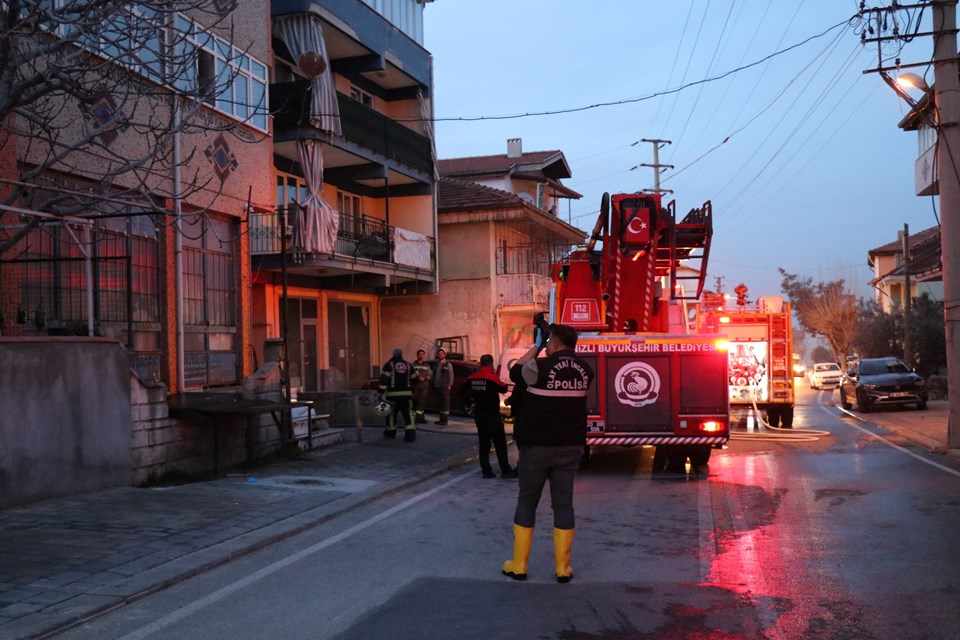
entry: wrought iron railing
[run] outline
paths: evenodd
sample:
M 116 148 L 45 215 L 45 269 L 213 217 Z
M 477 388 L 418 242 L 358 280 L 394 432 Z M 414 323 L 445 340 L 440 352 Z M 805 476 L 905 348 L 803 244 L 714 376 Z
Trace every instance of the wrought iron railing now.
M 346 258 L 365 258 L 379 262 L 405 264 L 402 260 L 397 260 L 395 238 L 396 228 L 370 216 L 340 212 L 338 230 L 333 253 Z M 250 217 L 250 246 L 252 255 L 275 255 L 281 253 L 280 218 L 283 213 L 287 228 L 287 250 L 294 260 L 301 260 L 309 254 L 301 242 L 302 234 L 296 234 L 290 221 L 289 208 L 279 208 L 277 213 L 253 213 Z M 436 250 L 434 238 L 426 237 L 429 247 L 429 264 L 411 265 L 432 271 L 436 269 Z

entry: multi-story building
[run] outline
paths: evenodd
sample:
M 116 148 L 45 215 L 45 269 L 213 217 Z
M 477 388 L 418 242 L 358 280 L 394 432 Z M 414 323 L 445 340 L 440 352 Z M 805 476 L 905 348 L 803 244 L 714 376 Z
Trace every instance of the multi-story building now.
M 289 354 L 291 386 L 308 391 L 357 389 L 375 374 L 382 358 L 382 301 L 437 292 L 435 169 L 432 140 L 432 60 L 422 43 L 424 3 L 420 0 L 274 0 L 272 4 L 274 63 L 270 97 L 274 119 L 274 168 L 277 208 L 252 213 L 250 223 L 253 264 L 253 348 L 260 360 L 259 345 L 272 338 L 283 338 Z
M 269 15 L 265 3 L 207 3 L 151 9 L 128 3 L 75 5 L 62 0 L 23 4 L 24 19 L 2 33 L 19 57 L 4 62 L 14 86 L 4 86 L 17 110 L 3 121 L 3 216 L 0 220 L 0 334 L 9 336 L 86 335 L 118 338 L 128 349 L 132 366 L 145 381 L 163 381 L 171 392 L 212 385 L 237 384 L 251 369 L 249 302 L 250 257 L 246 220 L 249 208 L 273 204 L 273 186 L 267 179 L 273 164 L 271 126 L 266 99 L 271 50 Z M 44 65 L 57 65 L 59 81 L 42 72 Z
M 896 309 L 904 309 L 908 276 L 910 285 L 909 294 L 912 299 L 926 293 L 934 301 L 943 301 L 943 287 L 940 262 L 941 250 L 941 237 L 939 227 L 932 227 L 909 235 L 908 240 L 909 261 L 904 260 L 902 238 L 872 249 L 868 253 L 868 264 L 874 275 L 870 282 L 874 289 L 875 304 L 885 312 L 889 313 Z
M 390 322 L 383 327 L 384 344 L 412 351 L 417 348 L 431 349 L 439 343 L 475 359 L 485 353 L 497 354 L 506 347 L 528 344 L 532 338 L 532 315 L 548 309 L 552 264 L 585 239 L 585 233 L 557 216 L 562 199 L 579 198 L 579 194 L 563 185 L 561 180 L 572 176 L 563 153 L 557 150 L 523 153 L 521 139 L 510 139 L 506 154 L 440 160 L 440 182 L 438 206 L 440 294 L 412 299 L 387 298 L 383 303 L 383 312 Z

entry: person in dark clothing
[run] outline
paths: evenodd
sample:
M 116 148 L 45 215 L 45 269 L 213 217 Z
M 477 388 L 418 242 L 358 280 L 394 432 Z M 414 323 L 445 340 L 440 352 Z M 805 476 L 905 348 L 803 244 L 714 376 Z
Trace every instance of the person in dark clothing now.
M 500 394 L 506 392 L 508 388 L 501 380 L 493 368 L 493 356 L 489 354 L 481 356 L 479 369 L 468 377 L 463 384 L 465 395 L 474 406 L 474 417 L 479 439 L 479 460 L 483 478 L 495 478 L 489 459 L 491 442 L 495 449 L 502 479 L 517 478 L 517 472 L 509 464 L 507 443 L 502 418 L 500 414 Z
M 391 439 L 395 438 L 398 425 L 404 425 L 404 441 L 413 443 L 416 439 L 416 427 L 412 407 L 413 387 L 418 378 L 417 374 L 410 362 L 404 360 L 402 350 L 398 348 L 393 351 L 392 358 L 382 366 L 378 389 L 382 398 L 391 403 L 393 409 L 386 417 L 386 427 L 383 434 L 385 438 Z
M 522 410 L 523 408 L 523 398 L 526 392 L 527 386 L 522 376 L 522 364 L 515 364 L 509 368 L 509 379 L 514 385 L 513 390 L 505 402 L 506 405 L 510 407 L 510 413 L 513 425 L 513 439 L 518 448 L 522 447 L 525 443 L 525 439 Z
M 537 358 L 540 348 L 537 344 L 518 360 L 523 378 L 528 387 L 523 398 L 518 497 L 513 524 L 514 537 L 513 558 L 502 565 L 502 573 L 516 580 L 525 580 L 537 508 L 545 484 L 549 480 L 554 523 L 554 539 L 556 578 L 559 583 L 570 582 L 573 573 L 569 563 L 575 528 L 573 500 L 574 481 L 586 441 L 587 419 L 587 393 L 596 376 L 590 366 L 575 354 L 577 330 L 565 325 L 551 325 L 546 344 L 546 357 Z

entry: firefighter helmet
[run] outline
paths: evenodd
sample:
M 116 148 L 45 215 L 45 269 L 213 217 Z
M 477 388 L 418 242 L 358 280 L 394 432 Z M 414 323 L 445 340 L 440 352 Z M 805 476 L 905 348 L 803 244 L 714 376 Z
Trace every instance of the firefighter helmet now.
M 389 402 L 384 401 L 380 401 L 374 408 L 375 413 L 381 416 L 385 416 L 389 415 L 392 411 L 392 407 Z

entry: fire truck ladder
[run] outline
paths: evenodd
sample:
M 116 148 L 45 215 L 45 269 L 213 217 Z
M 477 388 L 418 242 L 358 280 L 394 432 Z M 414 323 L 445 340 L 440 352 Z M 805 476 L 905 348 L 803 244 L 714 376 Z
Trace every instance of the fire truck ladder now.
M 670 240 L 669 247 L 658 248 L 658 266 L 668 267 L 672 289 L 671 299 L 695 300 L 699 299 L 705 283 L 712 232 L 712 203 L 707 200 L 700 209 L 693 209 L 678 223 L 674 222 L 676 216 L 671 216 L 669 235 Z M 679 263 L 684 260 L 688 261 L 688 266 L 697 273 L 690 275 L 678 274 Z M 688 289 L 682 286 L 683 281 L 691 281 L 696 284 Z
M 772 401 L 791 402 L 792 366 L 790 313 L 780 313 L 770 315 L 770 353 L 768 357 L 769 376 L 772 383 Z

